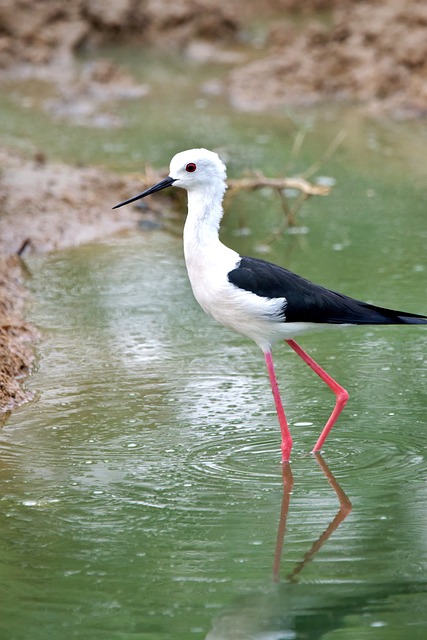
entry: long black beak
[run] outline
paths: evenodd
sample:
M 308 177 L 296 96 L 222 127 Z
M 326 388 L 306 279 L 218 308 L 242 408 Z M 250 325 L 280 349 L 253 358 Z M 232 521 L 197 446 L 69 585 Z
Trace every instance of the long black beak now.
M 176 179 L 173 178 L 169 176 L 152 187 L 146 190 L 138 195 L 133 197 L 114 206 L 113 209 L 115 209 L 131 203 L 137 200 L 156 192 L 171 186 Z

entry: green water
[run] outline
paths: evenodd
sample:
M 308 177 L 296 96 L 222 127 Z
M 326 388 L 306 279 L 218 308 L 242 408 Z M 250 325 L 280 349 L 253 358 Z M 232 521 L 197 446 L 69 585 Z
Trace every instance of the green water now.
M 333 405 L 333 396 L 293 352 L 280 345 L 274 350 L 278 375 L 294 438 L 292 495 L 288 475 L 282 480 L 279 431 L 262 356 L 257 347 L 208 320 L 193 300 L 184 268 L 180 236 L 174 233 L 154 231 L 122 235 L 99 244 L 28 258 L 33 299 L 28 315 L 43 331 L 38 366 L 28 385 L 37 393 L 35 401 L 15 413 L 0 434 L 0 612 L 0 637 L 6 640 L 72 639 L 153 640 L 179 639 L 330 640 L 424 640 L 427 632 L 427 586 L 426 333 L 420 326 L 338 329 L 305 336 L 300 342 L 350 393 L 350 401 L 327 442 L 323 456 L 332 477 L 309 452 Z M 271 245 L 267 257 L 332 288 L 384 305 L 426 313 L 426 200 L 425 123 L 374 122 L 351 110 L 326 108 L 298 114 L 298 122 L 310 129 L 302 152 L 291 164 L 299 171 L 315 161 L 340 129 L 348 130 L 347 139 L 321 172 L 337 179 L 331 197 L 310 200 L 298 220 L 309 232 L 282 238 Z M 135 171 L 144 159 L 165 165 L 173 152 L 195 144 L 220 147 L 229 155 L 231 174 L 247 164 L 274 175 L 282 172 L 296 130 L 295 116 L 240 116 L 218 98 L 201 108 L 185 109 L 190 84 L 160 62 L 151 61 L 160 86 L 168 80 L 175 97 L 155 119 L 156 89 L 140 103 L 117 106 L 129 118 L 127 130 L 95 131 L 63 125 L 62 143 L 48 130 L 33 125 L 44 114 L 35 111 L 30 143 L 42 146 L 51 140 L 53 155 L 77 160 L 78 145 L 87 136 L 86 160 Z M 282 216 L 277 202 L 267 195 L 255 194 L 236 197 L 223 223 L 223 239 L 239 251 L 254 255 Z M 24 139 L 19 109 L 8 121 L 10 139 Z M 354 505 L 338 527 L 339 486 Z M 278 530 L 287 516 L 280 566 L 274 561 Z M 242 223 L 253 231 L 241 236 Z M 115 153 L 102 153 L 105 144 Z

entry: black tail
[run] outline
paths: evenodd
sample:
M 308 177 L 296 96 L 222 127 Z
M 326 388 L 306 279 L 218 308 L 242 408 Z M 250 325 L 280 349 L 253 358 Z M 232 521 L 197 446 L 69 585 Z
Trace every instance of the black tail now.
M 359 302 L 359 307 L 362 312 L 361 317 L 358 323 L 363 324 L 413 324 L 420 325 L 427 324 L 427 316 L 384 308 L 361 302 Z
M 405 313 L 398 316 L 400 320 L 403 324 L 427 324 L 427 317 L 421 315 Z

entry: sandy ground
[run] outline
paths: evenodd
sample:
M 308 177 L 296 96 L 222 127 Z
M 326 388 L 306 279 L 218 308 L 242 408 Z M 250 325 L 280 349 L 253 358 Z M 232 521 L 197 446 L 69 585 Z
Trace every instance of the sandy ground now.
M 427 3 L 422 0 L 203 0 L 70 0 L 0 0 L 0 88 L 3 79 L 38 76 L 55 83 L 64 97 L 63 105 L 77 104 L 86 118 L 96 113 L 98 104 L 113 94 L 128 99 L 142 95 L 147 87 L 138 86 L 127 73 L 108 62 L 96 62 L 77 83 L 72 60 L 79 49 L 94 50 L 101 43 L 131 41 L 179 50 L 201 62 L 214 60 L 226 62 L 231 69 L 225 89 L 231 104 L 235 109 L 266 112 L 277 107 L 335 99 L 358 102 L 372 112 L 399 117 L 418 117 L 427 115 Z M 94 240 L 138 224 L 139 214 L 131 207 L 112 212 L 105 204 L 145 188 L 139 180 L 109 174 L 97 168 L 79 168 L 46 162 L 40 153 L 31 160 L 12 149 L 0 149 L 0 412 L 4 414 L 31 397 L 21 386 L 34 361 L 33 345 L 39 333 L 25 321 L 25 268 L 16 253 L 30 251 L 47 251 Z M 261 34 L 251 36 L 250 24 L 261 17 L 265 24 Z M 242 41 L 246 42 L 246 55 L 236 54 Z M 51 105 L 54 111 L 63 108 L 60 103 Z M 76 115 L 64 112 L 64 118 Z

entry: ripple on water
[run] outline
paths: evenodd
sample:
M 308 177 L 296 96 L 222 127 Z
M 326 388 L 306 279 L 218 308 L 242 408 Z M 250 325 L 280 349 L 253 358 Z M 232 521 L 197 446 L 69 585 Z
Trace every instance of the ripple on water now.
M 362 437 L 357 440 L 349 440 L 342 437 L 333 439 L 328 442 L 324 452 L 325 456 L 334 467 L 339 470 L 340 478 L 359 476 L 365 482 L 376 481 L 384 482 L 395 479 L 401 475 L 405 477 L 405 482 L 415 481 L 425 477 L 426 457 L 419 439 L 412 433 L 405 433 L 396 429 L 387 431 L 383 428 L 371 429 L 369 433 L 365 428 Z
M 360 438 L 350 438 L 333 434 L 328 441 L 323 453 L 325 458 L 342 479 L 358 476 L 365 482 L 375 481 L 386 482 L 404 474 L 406 481 L 416 481 L 425 478 L 426 458 L 422 444 L 416 431 L 405 429 L 389 429 L 387 421 L 375 428 L 365 426 Z M 247 430 L 242 432 L 210 434 L 209 439 L 191 445 L 188 450 L 187 459 L 191 472 L 197 479 L 208 475 L 211 482 L 216 480 L 220 482 L 226 477 L 229 482 L 253 482 L 267 484 L 281 484 L 280 446 L 278 434 L 262 432 L 251 432 Z M 312 443 L 312 436 L 303 437 L 303 442 L 295 438 L 292 460 L 294 467 L 298 466 L 298 461 L 309 456 Z
M 219 483 L 223 483 L 225 476 L 229 482 L 251 483 L 276 484 L 281 484 L 280 449 L 278 439 L 257 433 L 251 434 L 233 433 L 226 437 L 219 435 L 210 437 L 208 442 L 204 442 L 190 447 L 188 454 L 188 463 L 191 474 L 197 479 L 209 477 L 210 484 L 216 479 Z

